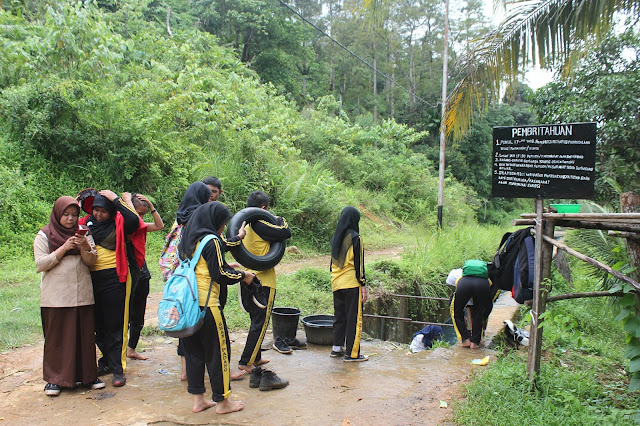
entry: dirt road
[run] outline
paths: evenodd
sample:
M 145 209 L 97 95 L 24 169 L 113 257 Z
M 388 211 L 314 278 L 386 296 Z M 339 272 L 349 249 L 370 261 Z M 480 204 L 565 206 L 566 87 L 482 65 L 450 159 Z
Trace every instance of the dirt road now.
M 272 361 L 267 365 L 291 382 L 286 389 L 263 392 L 248 387 L 248 376 L 232 383 L 232 399 L 244 399 L 246 409 L 237 413 L 218 415 L 212 410 L 196 414 L 191 412 L 191 396 L 187 394 L 186 383 L 180 381 L 180 367 L 175 340 L 159 336 L 143 337 L 147 361 L 129 361 L 127 368 L 128 385 L 121 388 L 111 387 L 109 375 L 104 377 L 108 387 L 97 391 L 81 389 L 63 391 L 59 397 L 51 398 L 44 395 L 42 376 L 42 342 L 0 355 L 0 425 L 46 424 L 189 424 L 222 424 L 379 425 L 448 424 L 451 408 L 440 408 L 442 400 L 448 404 L 459 394 L 459 385 L 467 380 L 471 372 L 484 368 L 470 364 L 472 359 L 488 355 L 495 359 L 493 352 L 486 349 L 475 351 L 458 347 L 409 354 L 406 345 L 375 341 L 363 341 L 362 352 L 370 356 L 370 361 L 363 363 L 346 363 L 328 356 L 331 347 L 314 345 L 286 356 L 271 350 L 264 351 L 263 357 Z M 501 297 L 492 314 L 488 331 L 488 339 L 502 328 L 502 320 L 511 317 L 515 309 L 513 302 Z M 246 338 L 245 332 L 233 332 L 232 359 L 236 363 Z M 385 257 L 397 256 L 399 252 L 393 251 L 379 255 Z M 297 335 L 302 340 L 306 337 L 301 328 Z M 317 259 L 320 265 L 326 264 L 326 259 Z M 291 266 L 284 274 L 298 268 Z M 301 262 L 308 267 L 313 261 Z M 370 259 L 377 258 L 372 252 Z

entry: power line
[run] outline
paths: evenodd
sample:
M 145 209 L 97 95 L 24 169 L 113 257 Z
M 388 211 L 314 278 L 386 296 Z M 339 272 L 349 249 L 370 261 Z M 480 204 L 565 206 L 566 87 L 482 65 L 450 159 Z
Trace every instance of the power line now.
M 375 72 L 382 76 L 393 84 L 399 87 L 419 101 L 433 108 L 437 108 L 437 105 L 433 105 L 422 98 L 412 93 L 406 88 L 395 81 L 395 80 L 373 66 L 365 60 L 328 34 L 282 0 L 278 0 L 281 5 L 282 5 L 298 16 L 306 23 L 310 25 L 323 35 L 330 39 L 330 40 L 363 63 Z

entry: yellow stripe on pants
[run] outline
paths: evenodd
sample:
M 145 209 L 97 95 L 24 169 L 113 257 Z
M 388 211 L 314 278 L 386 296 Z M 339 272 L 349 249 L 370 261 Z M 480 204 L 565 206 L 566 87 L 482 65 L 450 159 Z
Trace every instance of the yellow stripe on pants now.
M 357 358 L 359 354 L 363 324 L 362 299 L 362 286 L 359 286 L 358 305 L 358 309 L 356 327 L 354 339 L 354 343 L 352 349 L 350 357 L 353 358 Z
M 123 370 L 123 374 L 126 370 L 126 357 L 128 341 L 129 310 L 130 299 L 132 282 L 131 280 L 131 276 L 130 272 L 127 276 L 126 284 L 125 297 L 124 315 L 123 334 L 121 354 L 121 362 Z
M 457 338 L 459 341 L 463 341 L 459 330 L 456 324 L 454 312 L 455 294 L 454 295 L 451 302 L 450 309 L 450 313 L 455 332 L 456 332 Z
M 257 355 L 261 349 L 261 346 L 269 324 L 271 314 L 273 307 L 275 296 L 275 289 L 272 289 L 269 293 L 269 297 L 268 304 L 266 308 L 266 314 L 264 322 L 259 339 L 256 343 L 254 350 L 248 363 L 248 365 L 252 365 L 255 362 Z
M 223 396 L 226 400 L 231 393 L 230 386 L 230 377 L 229 354 L 227 345 L 226 334 L 224 323 L 220 309 L 217 307 L 210 308 L 213 315 L 216 327 L 219 343 L 221 360 L 223 381 Z

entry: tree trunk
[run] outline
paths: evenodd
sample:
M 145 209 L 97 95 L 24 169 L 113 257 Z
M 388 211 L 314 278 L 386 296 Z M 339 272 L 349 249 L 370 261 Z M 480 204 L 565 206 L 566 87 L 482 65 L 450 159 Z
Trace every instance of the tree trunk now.
M 374 37 L 373 44 L 373 89 L 373 115 L 374 123 L 378 122 L 377 99 L 377 59 L 376 48 L 375 33 L 372 33 Z
M 632 273 L 633 278 L 637 281 L 639 281 L 640 261 L 640 243 L 637 239 L 627 238 L 626 240 L 627 252 L 631 265 L 636 268 L 636 272 Z M 621 212 L 624 213 L 640 213 L 640 196 L 632 192 L 622 193 L 620 198 Z

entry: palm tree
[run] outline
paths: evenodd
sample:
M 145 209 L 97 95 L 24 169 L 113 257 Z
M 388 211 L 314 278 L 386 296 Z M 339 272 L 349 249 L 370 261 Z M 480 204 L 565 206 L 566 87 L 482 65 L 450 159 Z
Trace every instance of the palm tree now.
M 610 30 L 615 20 L 616 12 L 622 12 L 636 16 L 640 15 L 640 0 L 503 0 L 507 5 L 515 5 L 502 24 L 480 41 L 466 54 L 459 59 L 456 68 L 462 78 L 448 97 L 444 124 L 453 138 L 459 140 L 469 127 L 476 105 L 482 111 L 499 96 L 500 88 L 503 83 L 514 85 L 525 68 L 539 61 L 541 67 L 546 68 L 562 63 L 568 73 L 580 52 L 580 44 L 594 37 L 596 42 Z

